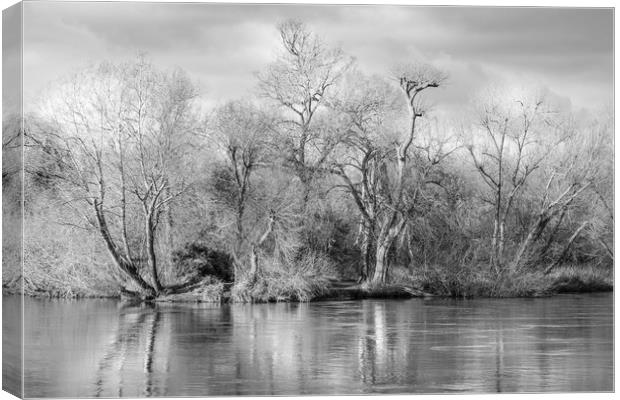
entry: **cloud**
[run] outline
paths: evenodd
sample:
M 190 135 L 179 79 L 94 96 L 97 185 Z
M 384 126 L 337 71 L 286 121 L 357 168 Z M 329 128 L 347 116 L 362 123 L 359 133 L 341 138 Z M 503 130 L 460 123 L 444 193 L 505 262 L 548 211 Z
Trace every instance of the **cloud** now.
M 209 104 L 242 96 L 255 87 L 254 72 L 262 69 L 275 57 L 280 43 L 274 25 L 287 18 L 296 18 L 304 21 L 330 43 L 341 46 L 358 60 L 361 69 L 371 73 L 387 74 L 392 64 L 416 57 L 422 57 L 441 65 L 451 75 L 450 86 L 436 95 L 436 101 L 452 108 L 464 104 L 473 91 L 493 79 L 531 79 L 553 89 L 579 107 L 608 102 L 613 98 L 613 15 L 611 9 L 373 6 L 297 5 L 98 2 L 94 3 L 54 2 L 25 2 L 24 88 L 27 97 L 34 97 L 46 83 L 86 63 L 104 59 L 118 60 L 131 58 L 137 51 L 146 51 L 155 63 L 164 67 L 181 67 L 202 84 L 201 88 Z

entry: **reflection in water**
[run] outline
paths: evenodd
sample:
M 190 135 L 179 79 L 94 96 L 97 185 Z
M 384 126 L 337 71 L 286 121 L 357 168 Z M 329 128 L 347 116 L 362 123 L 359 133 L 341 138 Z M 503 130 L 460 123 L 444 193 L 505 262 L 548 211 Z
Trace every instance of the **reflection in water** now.
M 112 394 L 105 394 L 106 387 L 113 383 L 111 390 L 118 390 L 113 395 L 119 397 L 123 397 L 123 376 L 127 359 L 132 350 L 142 347 L 140 342 L 144 342 L 143 360 L 144 388 L 142 395 L 147 397 L 159 395 L 153 384 L 153 361 L 158 327 L 161 313 L 158 308 L 152 305 L 132 306 L 122 305 L 119 310 L 119 321 L 116 335 L 113 340 L 108 346 L 105 354 L 99 363 L 96 375 L 95 386 L 95 397 L 105 396 L 109 398 Z
M 502 392 L 501 381 L 503 368 L 503 352 L 504 348 L 502 330 L 503 332 L 503 325 L 500 320 L 499 326 L 495 333 L 495 349 L 496 371 L 495 375 L 496 385 L 496 392 Z
M 26 396 L 31 397 L 106 397 L 244 395 L 266 395 L 443 392 L 613 391 L 613 332 L 612 295 L 575 295 L 544 299 L 478 300 L 467 301 L 433 300 L 327 302 L 307 304 L 230 305 L 120 305 L 113 301 L 84 300 L 76 301 L 26 300 Z

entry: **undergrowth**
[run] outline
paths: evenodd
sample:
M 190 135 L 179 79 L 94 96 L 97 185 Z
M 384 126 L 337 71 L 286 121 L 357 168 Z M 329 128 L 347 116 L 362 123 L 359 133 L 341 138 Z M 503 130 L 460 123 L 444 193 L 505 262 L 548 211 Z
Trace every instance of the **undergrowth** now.
M 435 265 L 413 271 L 400 267 L 393 268 L 390 277 L 390 283 L 412 286 L 424 292 L 439 296 L 461 298 L 484 297 L 535 297 L 552 295 L 557 293 L 580 292 L 596 292 L 613 290 L 613 271 L 611 267 L 598 266 L 587 264 L 573 264 L 556 267 L 549 275 L 540 270 L 530 270 L 511 273 L 507 271 L 497 274 L 486 266 L 469 268 L 462 267 L 455 270 Z
M 254 279 L 248 276 L 242 277 L 233 287 L 231 291 L 231 301 L 236 302 L 247 302 L 256 303 L 290 301 L 306 302 L 321 296 L 329 290 L 329 280 L 334 272 L 334 268 L 327 259 L 315 253 L 308 253 L 291 265 L 283 264 L 273 259 L 265 259 L 265 265 Z

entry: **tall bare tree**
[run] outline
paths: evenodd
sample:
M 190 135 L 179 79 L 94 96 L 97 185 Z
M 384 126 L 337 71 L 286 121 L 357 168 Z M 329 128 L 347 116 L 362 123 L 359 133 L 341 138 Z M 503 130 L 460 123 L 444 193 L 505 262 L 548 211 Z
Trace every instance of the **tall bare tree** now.
M 422 93 L 431 88 L 436 88 L 443 84 L 446 78 L 445 74 L 433 66 L 422 62 L 399 66 L 395 72 L 395 76 L 407 105 L 409 113 L 409 127 L 401 132 L 394 140 L 395 161 L 394 170 L 395 178 L 389 181 L 390 187 L 386 191 L 386 211 L 378 218 L 378 225 L 376 257 L 373 283 L 384 283 L 387 277 L 389 252 L 395 240 L 402 232 L 407 220 L 406 215 L 409 204 L 415 204 L 420 190 L 419 186 L 410 193 L 406 193 L 405 183 L 408 164 L 413 143 L 417 133 L 417 125 L 420 118 L 424 117 L 426 110 L 423 100 Z
M 592 136 L 591 127 L 579 126 L 568 114 L 552 110 L 544 92 L 537 90 L 496 87 L 488 90 L 479 100 L 477 128 L 469 139 L 467 147 L 475 169 L 488 189 L 483 200 L 493 208 L 493 228 L 490 259 L 491 265 L 498 277 L 508 270 L 512 275 L 526 265 L 542 262 L 552 245 L 560 239 L 558 234 L 576 209 L 577 200 L 584 197 L 592 189 L 598 173 L 596 166 L 601 149 L 600 140 Z M 560 252 L 560 257 L 551 263 L 547 272 L 555 267 L 582 231 L 590 225 L 590 221 L 586 219 L 578 222 Z M 515 218 L 517 204 L 522 207 L 527 204 L 529 208 L 525 213 L 532 215 L 531 221 L 525 223 L 522 235 L 515 224 L 510 224 Z M 511 231 L 514 251 L 508 254 L 506 250 L 507 231 Z M 532 213 L 532 206 L 537 211 Z
M 488 90 L 481 95 L 479 100 L 475 136 L 470 138 L 467 147 L 475 168 L 488 188 L 488 195 L 484 199 L 493 207 L 493 230 L 491 244 L 491 265 L 498 274 L 505 267 L 504 256 L 506 237 L 506 224 L 514 205 L 515 200 L 524 189 L 532 173 L 539 168 L 551 150 L 552 135 L 544 136 L 547 132 L 555 129 L 542 92 L 527 92 L 496 87 Z
M 360 76 L 353 80 L 353 90 L 345 93 L 342 100 L 335 102 L 335 107 L 345 115 L 344 142 L 348 150 L 333 162 L 336 174 L 343 178 L 347 191 L 352 194 L 361 215 L 360 231 L 362 254 L 361 280 L 371 279 L 376 283 L 385 283 L 387 275 L 389 252 L 397 237 L 402 233 L 408 218 L 427 179 L 430 168 L 420 168 L 416 184 L 409 186 L 407 182 L 413 169 L 408 165 L 414 146 L 414 141 L 419 130 L 418 119 L 424 116 L 425 108 L 421 101 L 421 93 L 429 88 L 439 87 L 445 79 L 445 74 L 430 65 L 419 62 L 401 67 L 395 72 L 401 95 L 406 99 L 406 107 L 398 107 L 399 94 L 386 84 L 378 85 Z M 406 128 L 393 124 L 403 112 L 408 112 Z M 437 159 L 429 165 L 435 166 L 441 159 Z M 426 147 L 428 156 L 431 147 Z
M 97 229 L 114 263 L 124 274 L 126 280 L 118 283 L 126 290 L 135 289 L 147 295 L 157 295 L 167 291 L 161 281 L 156 246 L 158 228 L 165 208 L 185 191 L 183 179 L 172 180 L 170 172 L 184 140 L 192 112 L 191 103 L 195 94 L 187 80 L 155 70 L 142 56 L 136 62 L 119 65 L 105 63 L 81 71 L 55 87 L 40 110 L 45 122 L 39 126 L 39 136 L 54 137 L 58 148 L 57 154 L 51 154 L 60 165 L 64 180 L 63 196 L 81 213 L 86 224 Z M 86 204 L 86 209 L 79 206 L 80 202 Z
M 342 188 L 351 195 L 360 215 L 358 232 L 356 242 L 361 249 L 360 281 L 365 281 L 373 275 L 376 246 L 377 217 L 383 207 L 381 194 L 385 170 L 384 163 L 390 154 L 389 143 L 389 121 L 397 119 L 397 113 L 403 109 L 398 104 L 398 94 L 392 85 L 378 77 L 367 77 L 359 73 L 349 73 L 342 88 L 335 99 L 331 101 L 331 107 L 338 116 L 334 118 L 333 127 L 342 131 L 336 134 L 343 138 L 343 145 L 330 162 L 331 171 L 343 180 Z
M 311 190 L 311 183 L 315 175 L 324 165 L 338 142 L 338 138 L 331 136 L 315 122 L 320 111 L 325 105 L 333 88 L 341 79 L 343 75 L 352 66 L 352 60 L 339 48 L 330 48 L 303 23 L 295 20 L 289 20 L 280 24 L 278 28 L 283 48 L 282 54 L 258 76 L 260 94 L 276 103 L 284 113 L 280 129 L 281 137 L 280 145 L 287 164 L 292 168 L 302 183 L 304 204 L 306 204 Z

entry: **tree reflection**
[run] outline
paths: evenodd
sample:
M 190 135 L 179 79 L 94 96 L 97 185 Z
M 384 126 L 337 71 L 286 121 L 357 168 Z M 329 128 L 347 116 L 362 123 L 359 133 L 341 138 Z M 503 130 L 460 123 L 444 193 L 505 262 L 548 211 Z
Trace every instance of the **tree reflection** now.
M 98 364 L 95 376 L 95 387 L 94 396 L 99 397 L 123 396 L 142 397 L 163 396 L 185 390 L 189 383 L 188 379 L 194 379 L 196 371 L 203 371 L 202 379 L 206 380 L 210 376 L 215 376 L 222 365 L 213 361 L 216 351 L 222 348 L 222 344 L 230 340 L 232 327 L 230 307 L 211 307 L 194 304 L 140 304 L 122 303 L 118 309 L 118 324 Z
M 321 303 L 297 306 L 288 304 L 213 306 L 191 304 L 125 305 L 112 315 L 118 320 L 103 349 L 96 352 L 96 373 L 89 372 L 95 383 L 94 395 L 110 397 L 248 395 L 277 395 L 442 392 L 450 391 L 507 392 L 539 388 L 547 390 L 567 385 L 575 390 L 578 384 L 564 383 L 569 379 L 585 386 L 584 379 L 599 379 L 598 385 L 605 387 L 607 377 L 576 376 L 584 371 L 584 367 L 574 367 L 569 356 L 581 350 L 580 356 L 589 368 L 596 368 L 611 334 L 611 328 L 594 325 L 587 329 L 566 329 L 575 319 L 543 317 L 554 322 L 539 323 L 518 301 L 506 301 L 489 306 L 481 302 L 457 302 L 438 300 L 426 303 L 409 301 L 400 302 L 372 300 L 347 304 Z M 66 370 L 76 358 L 72 356 L 65 358 L 60 370 Z M 582 338 L 593 345 L 581 345 Z M 87 344 L 82 342 L 77 350 L 81 351 Z M 87 392 L 75 392 L 93 395 L 91 386 Z M 561 313 L 563 308 L 554 307 L 554 312 Z M 100 325 L 95 332 L 103 332 Z M 604 344 L 596 347 L 597 340 Z
M 117 388 L 116 396 L 123 397 L 123 379 L 127 362 L 140 347 L 141 342 L 145 344 L 143 355 L 144 388 L 143 393 L 146 397 L 156 395 L 153 390 L 153 364 L 156 338 L 160 317 L 160 312 L 157 306 L 150 304 L 134 305 L 130 304 L 121 304 L 119 308 L 118 326 L 114 338 L 108 345 L 104 356 L 99 363 L 96 376 L 95 387 L 95 397 L 104 396 L 104 390 L 108 387 Z
M 367 391 L 372 389 L 373 385 L 382 385 L 401 380 L 404 375 L 410 372 L 410 365 L 408 344 L 412 331 L 405 330 L 390 334 L 390 328 L 408 319 L 411 315 L 401 315 L 401 313 L 390 313 L 384 301 L 378 302 L 365 302 L 363 306 L 363 320 L 362 329 L 358 338 L 358 370 L 361 382 L 365 385 Z

